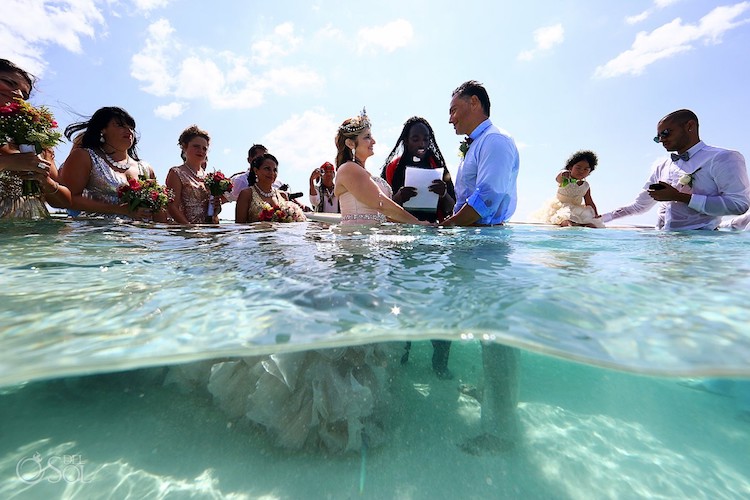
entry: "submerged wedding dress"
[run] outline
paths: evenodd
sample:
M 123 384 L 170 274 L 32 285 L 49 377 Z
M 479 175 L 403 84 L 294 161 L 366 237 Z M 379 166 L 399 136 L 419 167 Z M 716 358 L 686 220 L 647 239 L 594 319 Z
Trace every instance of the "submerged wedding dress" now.
M 605 227 L 600 218 L 596 218 L 593 208 L 583 204 L 583 198 L 590 188 L 588 181 L 583 181 L 580 185 L 575 182 L 559 187 L 557 193 L 556 198 L 548 200 L 542 208 L 533 213 L 530 217 L 532 221 L 558 225 L 567 220 L 580 224 L 592 224 L 597 227 Z
M 231 420 L 242 420 L 262 426 L 269 432 L 278 446 L 291 449 L 318 448 L 333 452 L 358 451 L 364 446 L 376 446 L 384 441 L 388 398 L 388 387 L 392 369 L 397 363 L 399 348 L 391 344 L 373 344 L 361 346 L 325 349 L 227 360 L 210 364 L 200 363 L 172 368 L 165 383 L 175 383 L 182 387 L 207 387 L 215 402 Z

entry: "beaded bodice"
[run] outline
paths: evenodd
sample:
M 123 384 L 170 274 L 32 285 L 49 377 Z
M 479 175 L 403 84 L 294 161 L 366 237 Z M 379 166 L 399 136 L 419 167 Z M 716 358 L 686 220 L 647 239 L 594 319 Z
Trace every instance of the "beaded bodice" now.
M 377 210 L 369 207 L 360 202 L 351 192 L 348 191 L 340 195 L 339 200 L 342 215 L 341 219 L 343 224 L 372 224 L 386 222 L 386 217 Z M 392 189 L 385 180 L 379 177 L 371 177 L 377 185 L 383 196 L 392 197 Z

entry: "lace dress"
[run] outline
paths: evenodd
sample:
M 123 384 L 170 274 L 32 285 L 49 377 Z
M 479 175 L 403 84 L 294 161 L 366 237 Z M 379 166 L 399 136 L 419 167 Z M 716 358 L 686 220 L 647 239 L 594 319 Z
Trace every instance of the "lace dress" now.
M 171 368 L 164 384 L 176 384 L 182 389 L 208 388 L 215 402 L 231 420 L 242 420 L 261 426 L 267 430 L 278 446 L 290 449 L 312 448 L 333 452 L 360 451 L 364 445 L 375 446 L 385 441 L 389 381 L 397 365 L 402 348 L 393 344 L 377 344 L 371 345 L 317 350 L 257 357 L 250 357 L 207 364 L 203 362 Z
M 348 191 L 340 195 L 339 200 L 341 212 L 341 225 L 364 224 L 376 224 L 386 222 L 386 217 L 375 209 L 373 209 L 359 202 L 350 191 Z M 373 176 L 372 179 L 377 185 L 382 195 L 392 198 L 392 191 L 385 179 Z
M 169 172 L 174 172 L 178 177 L 182 185 L 181 193 L 181 197 L 179 201 L 180 209 L 187 219 L 190 224 L 198 224 L 205 223 L 208 211 L 209 197 L 209 192 L 204 183 L 204 178 L 196 175 L 190 167 L 183 165 L 171 168 Z
M 0 219 L 34 219 L 48 217 L 49 213 L 43 200 L 41 193 L 33 196 L 22 196 L 22 179 L 13 173 L 5 171 L 0 171 Z
M 595 218 L 594 209 L 583 204 L 583 197 L 588 191 L 590 187 L 587 181 L 583 181 L 580 185 L 574 182 L 558 188 L 556 198 L 547 201 L 543 207 L 531 215 L 531 219 L 536 222 L 558 225 L 567 219 L 579 224 L 592 224 L 598 227 L 605 227 L 600 218 Z

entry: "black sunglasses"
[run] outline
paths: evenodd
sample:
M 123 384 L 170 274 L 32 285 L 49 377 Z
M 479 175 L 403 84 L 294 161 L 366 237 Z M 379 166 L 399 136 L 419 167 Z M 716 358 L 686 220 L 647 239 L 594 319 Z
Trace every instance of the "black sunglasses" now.
M 659 143 L 662 139 L 666 138 L 671 134 L 672 130 L 670 129 L 664 129 L 664 130 L 658 133 L 653 139 L 654 142 Z

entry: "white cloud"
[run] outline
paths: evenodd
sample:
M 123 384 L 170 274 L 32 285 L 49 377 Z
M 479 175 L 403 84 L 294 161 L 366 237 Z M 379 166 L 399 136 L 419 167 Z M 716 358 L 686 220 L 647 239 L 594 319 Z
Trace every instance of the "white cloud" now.
M 293 92 L 314 90 L 323 84 L 323 78 L 317 73 L 305 67 L 291 67 L 282 65 L 282 58 L 291 52 L 300 41 L 293 36 L 294 31 L 291 23 L 282 24 L 275 29 L 272 38 L 285 41 L 276 45 L 264 45 L 264 53 L 254 45 L 251 63 L 244 57 L 229 51 L 214 51 L 208 48 L 192 47 L 190 56 L 181 58 L 181 45 L 169 21 L 162 19 L 150 25 L 144 47 L 131 59 L 131 76 L 143 82 L 143 91 L 159 96 L 171 96 L 178 100 L 206 99 L 214 109 L 244 109 L 256 107 L 263 103 L 266 93 L 271 92 L 281 95 Z M 264 71 L 251 71 L 253 61 L 257 64 L 274 63 Z
M 551 50 L 555 46 L 561 44 L 564 40 L 564 29 L 562 24 L 558 24 L 546 27 L 542 27 L 535 30 L 533 35 L 536 45 L 534 49 L 522 51 L 517 57 L 519 60 L 530 61 L 540 53 Z
M 149 12 L 152 10 L 166 7 L 170 2 L 170 0 L 134 0 L 135 7 L 140 11 Z
M 3 0 L 2 13 L 0 17 L 0 56 L 11 60 L 21 67 L 39 76 L 43 73 L 46 65 L 43 55 L 44 48 L 49 45 L 58 45 L 69 51 L 76 53 L 82 53 L 81 37 L 94 37 L 97 27 L 105 25 L 104 17 L 97 6 L 97 0 L 63 0 L 59 1 L 41 0 Z
M 334 139 L 339 124 L 332 115 L 321 108 L 315 108 L 300 114 L 294 114 L 287 120 L 272 130 L 262 138 L 262 142 L 279 160 L 279 181 L 290 183 L 293 187 L 306 185 L 311 172 L 326 161 L 335 162 L 336 149 Z M 288 139 L 294 137 L 293 142 Z
M 166 120 L 170 120 L 179 116 L 182 115 L 187 108 L 187 105 L 183 102 L 173 102 L 166 105 L 159 106 L 154 110 L 154 114 L 158 117 Z
M 697 42 L 720 44 L 722 35 L 729 30 L 747 23 L 750 19 L 735 20 L 742 14 L 750 8 L 750 2 L 745 1 L 731 6 L 717 7 L 706 15 L 696 24 L 684 24 L 680 18 L 657 28 L 651 32 L 639 32 L 631 48 L 615 57 L 602 66 L 597 67 L 594 76 L 600 78 L 610 78 L 626 74 L 637 75 L 642 74 L 646 67 L 658 61 L 680 53 L 692 50 Z
M 627 17 L 624 21 L 628 24 L 635 24 L 643 21 L 647 19 L 652 14 L 656 11 L 667 7 L 676 3 L 681 0 L 654 0 L 654 6 L 647 9 L 639 14 Z
M 147 86 L 142 89 L 147 92 L 159 96 L 168 95 L 175 83 L 168 70 L 168 56 L 179 51 L 179 46 L 172 38 L 174 30 L 168 20 L 161 19 L 149 25 L 148 34 L 144 48 L 133 56 L 131 60 L 131 76 L 138 80 L 148 82 Z
M 294 26 L 290 21 L 277 26 L 271 36 L 259 40 L 252 44 L 251 48 L 252 54 L 252 63 L 264 65 L 274 62 L 275 59 L 286 56 L 295 50 L 301 42 L 301 38 L 294 36 Z
M 398 49 L 407 46 L 412 40 L 414 35 L 414 31 L 411 23 L 403 19 L 398 19 L 385 25 L 360 29 L 357 35 L 358 43 L 358 53 L 362 54 L 367 52 L 372 53 L 382 50 L 389 52 L 393 52 Z

